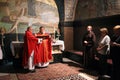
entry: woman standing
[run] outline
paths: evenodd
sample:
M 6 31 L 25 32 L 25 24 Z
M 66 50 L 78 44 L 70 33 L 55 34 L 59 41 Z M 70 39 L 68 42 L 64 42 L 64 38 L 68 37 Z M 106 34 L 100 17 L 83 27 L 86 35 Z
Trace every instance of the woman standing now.
M 101 28 L 100 30 L 101 34 L 100 41 L 99 41 L 97 49 L 99 57 L 99 66 L 100 70 L 99 68 L 100 71 L 99 71 L 102 76 L 103 74 L 103 76 L 107 74 L 107 54 L 109 54 L 110 50 L 110 37 L 108 35 L 108 29 L 106 28 Z

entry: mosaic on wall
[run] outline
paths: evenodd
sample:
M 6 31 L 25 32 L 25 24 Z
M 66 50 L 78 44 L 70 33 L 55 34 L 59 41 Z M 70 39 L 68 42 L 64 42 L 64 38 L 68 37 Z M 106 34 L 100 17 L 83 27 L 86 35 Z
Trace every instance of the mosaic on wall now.
M 74 16 L 75 12 L 74 14 L 75 11 L 74 11 L 76 7 L 77 1 L 78 0 L 66 0 L 64 1 L 65 7 L 65 21 L 73 21 L 74 20 Z
M 29 25 L 32 25 L 34 30 L 34 32 L 38 32 L 40 26 L 44 26 L 49 33 L 53 33 L 56 28 L 58 27 L 59 19 L 58 10 L 56 5 L 54 1 L 55 0 L 0 0 L 0 27 L 4 28 L 5 29 L 7 33 L 12 33 L 16 32 L 16 29 L 18 33 L 24 33 L 26 29 Z
M 76 9 L 76 18 L 75 16 L 76 20 L 83 19 L 88 19 L 92 18 L 101 17 L 115 15 L 120 14 L 120 0 L 78 0 L 78 3 Z

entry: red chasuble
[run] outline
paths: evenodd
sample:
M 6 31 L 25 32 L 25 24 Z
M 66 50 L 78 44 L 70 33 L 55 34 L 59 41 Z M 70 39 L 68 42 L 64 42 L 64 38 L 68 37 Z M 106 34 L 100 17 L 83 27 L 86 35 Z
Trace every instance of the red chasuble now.
M 51 47 L 52 49 L 51 44 L 51 38 L 49 38 L 49 34 L 43 34 L 37 33 L 37 38 L 42 38 L 43 39 L 41 43 L 37 45 L 37 56 L 38 54 L 37 59 L 38 63 L 44 63 L 49 62 L 52 58 L 52 51 Z
M 23 48 L 24 46 L 23 55 L 23 64 L 22 62 L 23 66 L 24 66 L 28 65 L 28 59 L 30 56 L 33 50 L 34 50 L 34 64 L 36 64 L 36 50 L 35 52 L 38 42 L 38 38 L 35 37 L 32 33 L 33 32 L 27 31 L 25 33 L 24 40 L 24 44 Z

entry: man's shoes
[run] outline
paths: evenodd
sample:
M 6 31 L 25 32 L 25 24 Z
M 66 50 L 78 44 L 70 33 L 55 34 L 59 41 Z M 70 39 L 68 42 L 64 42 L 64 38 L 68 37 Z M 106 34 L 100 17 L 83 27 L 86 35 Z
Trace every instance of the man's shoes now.
M 47 68 L 49 66 L 43 66 L 40 68 Z
M 35 68 L 40 69 L 42 67 L 36 66 L 35 67 Z
M 107 75 L 100 75 L 97 80 L 111 80 L 111 77 Z
M 107 78 L 111 78 L 110 77 L 109 75 L 103 75 L 103 77 Z
M 36 72 L 34 68 L 33 70 L 29 70 L 30 73 L 32 73 Z
M 37 66 L 35 67 L 38 69 L 43 68 L 47 68 L 49 66 L 39 66 L 41 67 Z

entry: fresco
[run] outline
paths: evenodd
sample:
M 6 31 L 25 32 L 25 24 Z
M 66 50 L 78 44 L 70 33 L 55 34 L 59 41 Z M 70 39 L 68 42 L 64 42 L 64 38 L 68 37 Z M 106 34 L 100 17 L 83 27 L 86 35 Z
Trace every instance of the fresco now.
M 35 33 L 36 32 L 39 30 L 38 28 L 41 26 L 44 26 L 48 32 L 53 33 L 54 31 L 58 26 L 59 20 L 59 16 L 57 7 L 54 1 L 55 0 L 0 0 L 0 27 L 1 27 L 6 29 L 6 33 L 24 33 L 26 29 L 29 25 L 32 25 Z
M 74 14 L 75 11 L 74 11 L 76 7 L 77 1 L 78 0 L 66 0 L 64 1 L 65 7 L 65 21 L 73 21 L 74 20 L 74 16 L 75 12 Z
M 102 17 L 116 15 L 120 14 L 120 0 L 78 0 L 78 3 L 76 9 L 76 14 L 75 19 L 78 20 L 82 19 L 83 20 L 93 18 Z

